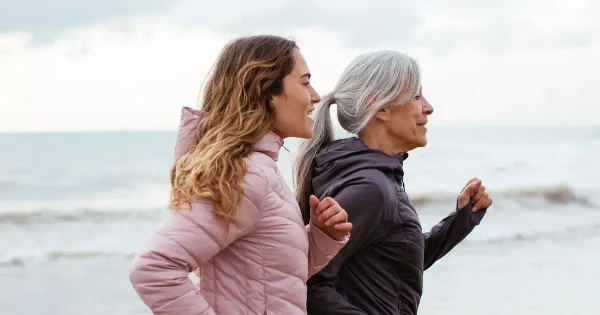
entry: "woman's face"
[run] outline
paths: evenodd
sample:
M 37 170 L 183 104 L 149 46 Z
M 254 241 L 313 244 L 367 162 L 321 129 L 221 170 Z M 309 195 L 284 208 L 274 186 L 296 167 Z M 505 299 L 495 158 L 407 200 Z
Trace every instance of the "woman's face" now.
M 293 50 L 295 64 L 292 72 L 283 78 L 283 92 L 272 97 L 272 104 L 275 109 L 275 122 L 272 130 L 282 138 L 293 137 L 303 138 L 307 139 L 312 137 L 312 119 L 308 116 L 314 109 L 314 105 L 320 101 L 320 96 L 310 84 L 310 73 L 308 67 L 304 58 L 298 49 Z
M 428 121 L 427 117 L 433 113 L 433 108 L 422 94 L 422 88 L 414 99 L 401 106 L 394 106 L 389 109 L 389 119 L 385 122 L 386 128 L 395 145 L 400 148 L 405 152 L 420 147 L 424 147 L 427 143 L 426 135 L 427 131 L 426 125 Z

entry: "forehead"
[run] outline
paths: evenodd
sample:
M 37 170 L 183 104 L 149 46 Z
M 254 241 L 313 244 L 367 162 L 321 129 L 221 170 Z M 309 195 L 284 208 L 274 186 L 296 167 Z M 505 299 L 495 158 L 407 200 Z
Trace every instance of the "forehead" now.
M 305 74 L 309 73 L 309 69 L 305 59 L 300 51 L 296 48 L 294 48 L 293 55 L 295 63 L 294 68 L 292 72 L 301 76 Z

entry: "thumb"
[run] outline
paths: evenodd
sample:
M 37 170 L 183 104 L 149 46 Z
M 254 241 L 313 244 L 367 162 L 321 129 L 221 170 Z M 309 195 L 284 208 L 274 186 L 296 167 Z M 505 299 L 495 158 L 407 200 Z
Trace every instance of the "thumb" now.
M 481 185 L 481 180 L 476 180 L 468 185 L 464 190 L 462 194 L 464 194 L 468 196 L 469 198 L 475 195 L 479 189 Z
M 317 208 L 319 204 L 319 200 L 318 199 L 315 195 L 311 195 L 309 200 L 310 210 L 310 214 L 315 216 Z
M 461 191 L 461 193 L 472 183 L 479 180 L 478 178 L 471 178 L 465 185 Z
M 467 185 L 464 190 L 460 193 L 458 203 L 458 208 L 460 209 L 467 205 L 467 204 L 471 198 L 471 197 L 475 195 L 479 189 L 481 185 L 481 180 L 477 180 Z

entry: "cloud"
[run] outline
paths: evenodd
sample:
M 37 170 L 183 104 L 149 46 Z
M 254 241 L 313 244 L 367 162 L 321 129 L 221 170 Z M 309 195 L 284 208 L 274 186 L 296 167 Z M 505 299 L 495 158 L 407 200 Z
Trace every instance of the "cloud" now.
M 200 85 L 224 41 L 213 33 L 200 30 L 191 30 L 184 32 L 161 25 L 150 24 L 134 30 L 132 38 L 125 38 L 113 29 L 96 26 L 69 37 L 58 40 L 53 44 L 21 50 L 14 50 L 0 58 L 0 130 L 99 130 L 168 129 L 178 122 L 180 106 L 196 106 Z M 72 54 L 81 47 L 84 42 L 88 52 L 81 54 Z M 23 41 L 15 36 L 12 42 Z
M 426 47 L 437 55 L 447 55 L 458 49 L 470 49 L 490 54 L 498 54 L 522 51 L 541 51 L 571 49 L 575 47 L 585 46 L 599 41 L 600 26 L 594 24 L 575 26 L 570 25 L 554 27 L 550 29 L 543 29 L 526 20 L 495 19 L 497 20 L 489 20 L 484 23 L 473 23 L 469 25 L 450 25 L 425 32 L 417 44 Z
M 523 51 L 500 55 L 481 54 L 473 51 L 458 53 L 441 59 L 431 58 L 420 58 L 424 74 L 424 93 L 436 110 L 430 121 L 436 124 L 465 124 L 488 125 L 492 124 L 533 125 L 598 125 L 598 117 L 600 109 L 597 105 L 599 100 L 594 91 L 597 80 L 597 72 L 600 67 L 600 62 L 595 56 L 600 54 L 600 44 L 583 47 L 576 47 L 570 50 L 537 52 Z
M 22 0 L 18 1 L 0 1 L 0 33 L 23 32 L 32 34 L 35 42 L 47 42 L 57 39 L 64 31 L 87 25 L 112 19 L 125 18 L 139 15 L 164 11 L 172 5 L 174 1 L 166 0 L 129 0 L 125 1 L 119 0 L 87 1 L 77 0 Z
M 188 2 L 179 8 L 183 13 L 178 19 L 208 26 L 228 36 L 235 36 L 259 33 L 289 34 L 303 28 L 319 29 L 323 34 L 335 34 L 348 48 L 392 47 L 402 49 L 409 47 L 422 47 L 436 55 L 448 55 L 459 49 L 467 48 L 486 53 L 502 53 L 526 50 L 537 51 L 551 49 L 560 50 L 600 42 L 600 5 L 592 1 L 549 2 L 531 1 L 479 1 L 473 0 L 451 1 L 430 1 L 426 2 L 377 0 L 366 2 L 333 1 L 323 2 L 313 0 L 300 2 L 294 1 L 285 2 L 267 1 L 252 10 L 231 1 L 222 1 L 203 9 L 196 3 Z
M 567 50 L 600 42 L 600 6 L 597 2 L 576 0 L 567 2 L 550 1 L 546 2 L 532 1 L 483 1 L 467 0 L 451 2 L 438 0 L 427 4 L 423 9 L 427 11 L 429 26 L 420 32 L 418 45 L 425 46 L 438 54 L 448 54 L 458 49 L 470 49 L 486 53 L 505 53 L 523 51 Z
M 104 24 L 147 16 L 151 16 L 183 29 L 201 27 L 220 33 L 224 38 L 261 33 L 271 33 L 283 35 L 294 34 L 303 29 L 317 29 L 325 36 L 336 38 L 349 49 L 378 49 L 382 47 L 405 50 L 417 47 L 437 56 L 447 56 L 460 49 L 470 49 L 486 53 L 504 53 L 524 50 L 537 51 L 552 49 L 561 50 L 600 42 L 600 5 L 598 1 L 575 0 L 569 1 L 552 1 L 518 0 L 496 1 L 469 0 L 395 1 L 390 0 L 352 1 L 335 0 L 329 1 L 288 1 L 266 0 L 256 3 L 238 0 L 205 1 L 185 0 L 132 0 L 128 1 L 112 0 L 97 2 L 70 0 L 26 0 L 0 2 L 0 32 L 24 32 L 32 34 L 33 41 L 47 43 L 56 39 L 67 31 L 97 23 Z M 118 23 L 117 27 L 128 29 L 127 23 Z
M 226 32 L 241 33 L 252 31 L 256 32 L 261 30 L 270 31 L 290 32 L 296 29 L 305 27 L 318 28 L 325 32 L 331 32 L 338 33 L 343 41 L 349 45 L 361 47 L 377 44 L 407 44 L 415 39 L 416 31 L 423 22 L 419 13 L 418 2 L 400 2 L 385 0 L 375 0 L 367 2 L 352 2 L 335 0 L 326 2 L 318 1 L 289 2 L 285 5 L 273 10 L 247 15 L 236 21 L 223 25 L 221 29 Z
M 227 0 L 207 2 L 182 0 L 164 9 L 152 7 L 161 3 L 121 8 L 113 7 L 102 12 L 57 24 L 37 22 L 10 24 L 0 17 L 0 127 L 0 131 L 176 129 L 180 106 L 196 106 L 201 85 L 221 48 L 231 37 L 266 32 L 289 36 L 297 40 L 313 74 L 312 83 L 321 95 L 329 92 L 346 66 L 357 54 L 382 48 L 402 50 L 417 58 L 422 65 L 425 94 L 437 110 L 430 121 L 436 125 L 489 124 L 597 124 L 600 115 L 595 87 L 600 66 L 599 16 L 600 2 L 568 0 L 563 2 L 519 1 L 496 2 L 486 1 L 412 1 L 410 5 L 381 1 L 371 2 L 302 2 L 266 0 L 259 4 Z M 42 45 L 28 44 L 44 27 L 61 30 Z M 6 15 L 7 3 L 2 3 L 0 13 Z

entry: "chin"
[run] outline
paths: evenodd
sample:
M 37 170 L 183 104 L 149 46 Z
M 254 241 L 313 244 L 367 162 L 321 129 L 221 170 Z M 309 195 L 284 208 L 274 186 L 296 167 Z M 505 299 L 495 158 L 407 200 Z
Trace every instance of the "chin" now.
M 309 139 L 312 138 L 313 135 L 312 128 L 311 129 L 303 130 L 297 130 L 286 133 L 286 138 L 290 137 L 293 138 Z
M 425 147 L 427 144 L 427 138 L 424 136 L 420 137 L 417 137 L 413 138 L 412 144 L 414 148 L 414 149 L 422 147 Z
M 309 118 L 308 120 L 309 122 L 305 124 L 305 125 L 302 131 L 298 133 L 297 138 L 308 139 L 312 138 L 313 134 L 313 128 L 312 130 L 313 124 L 313 123 L 312 119 Z

